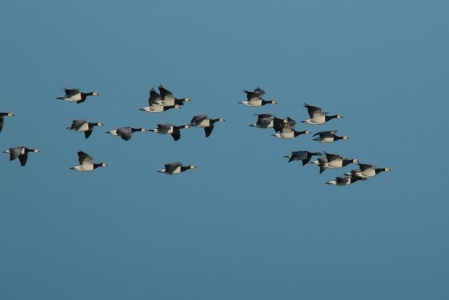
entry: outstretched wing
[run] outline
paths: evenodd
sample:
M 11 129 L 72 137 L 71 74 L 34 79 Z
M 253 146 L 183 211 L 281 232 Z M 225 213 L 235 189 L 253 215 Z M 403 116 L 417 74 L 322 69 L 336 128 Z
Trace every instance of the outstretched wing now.
M 78 158 L 80 165 L 87 164 L 92 164 L 93 162 L 93 158 L 86 153 L 80 150 L 79 152 L 78 150 Z
M 158 87 L 160 94 L 160 95 L 163 100 L 168 99 L 174 99 L 174 98 L 171 92 L 163 87 L 164 86 L 160 85 Z
M 77 88 L 71 89 L 64 88 L 65 92 L 65 93 L 68 98 L 73 96 L 79 93 L 80 93 L 80 89 Z
M 162 100 L 161 96 L 153 89 L 155 88 L 151 88 L 150 92 L 150 96 L 148 100 L 149 104 L 149 106 L 156 105 L 160 104 L 160 103 Z

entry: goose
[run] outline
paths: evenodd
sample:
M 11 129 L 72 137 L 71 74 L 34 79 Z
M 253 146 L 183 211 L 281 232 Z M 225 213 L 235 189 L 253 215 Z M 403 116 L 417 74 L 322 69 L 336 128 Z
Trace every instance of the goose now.
M 200 128 L 204 128 L 206 138 L 209 137 L 212 132 L 214 128 L 214 124 L 217 122 L 223 122 L 226 120 L 223 118 L 211 119 L 206 116 L 208 115 L 198 115 L 193 117 L 189 125 L 190 126 Z
M 72 167 L 69 169 L 84 172 L 88 172 L 93 170 L 99 167 L 105 167 L 109 166 L 104 162 L 100 163 L 93 163 L 93 158 L 86 153 L 81 150 L 77 152 L 78 156 L 78 160 L 80 165 Z
M 70 89 L 64 88 L 65 92 L 65 96 L 58 97 L 55 99 L 63 100 L 71 102 L 75 102 L 79 104 L 85 101 L 88 95 L 89 96 L 96 96 L 100 95 L 96 92 L 90 92 L 86 93 L 84 92 L 80 92 L 80 89 L 76 88 Z
M 180 129 L 187 129 L 191 127 L 188 125 L 175 126 L 172 124 L 166 123 L 162 123 L 164 124 L 157 124 L 157 128 L 155 129 L 150 129 L 150 131 L 161 134 L 171 134 L 174 140 L 177 141 L 179 140 L 181 136 L 180 133 Z
M 278 103 L 274 100 L 266 100 L 262 99 L 262 95 L 260 91 L 252 92 L 245 90 L 244 91 L 247 95 L 247 100 L 239 102 L 239 104 L 242 104 L 247 106 L 258 107 L 268 104 L 272 104 L 274 105 Z
M 258 118 L 257 122 L 250 125 L 249 126 L 253 127 L 266 129 L 267 128 L 281 128 L 283 124 L 288 123 L 287 119 L 283 119 L 277 118 L 273 115 L 269 114 L 254 114 L 258 116 Z
M 0 133 L 2 130 L 4 122 L 4 118 L 5 116 L 10 117 L 14 116 L 14 114 L 10 112 L 0 112 Z
M 144 128 L 138 128 L 126 127 L 122 127 L 117 129 L 105 132 L 112 135 L 121 137 L 123 140 L 127 141 L 131 139 L 133 131 L 134 132 L 144 132 L 148 131 Z
M 312 156 L 319 156 L 323 155 L 319 152 L 299 151 L 293 151 L 291 155 L 285 156 L 284 157 L 289 159 L 288 163 L 296 160 L 301 160 L 303 166 L 306 164 L 311 160 Z
M 172 162 L 174 163 L 169 163 L 164 165 L 164 169 L 162 169 L 156 172 L 163 173 L 164 173 L 168 175 L 174 175 L 179 174 L 187 170 L 198 168 L 194 165 L 183 166 L 181 162 Z
M 331 131 L 325 131 L 319 132 L 313 135 L 313 137 L 316 136 L 318 136 L 312 140 L 318 141 L 322 143 L 329 143 L 334 142 L 341 139 L 346 140 L 350 139 L 349 138 L 348 136 L 338 136 L 335 134 L 339 131 L 337 130 L 333 130 Z
M 27 162 L 28 156 L 28 152 L 33 152 L 37 153 L 41 151 L 40 150 L 36 148 L 37 149 L 33 149 L 22 146 L 18 147 L 14 147 L 4 151 L 2 152 L 7 153 L 10 155 L 10 161 L 15 160 L 18 156 L 20 163 L 21 166 L 25 166 Z
M 72 126 L 67 127 L 67 129 L 72 130 L 74 130 L 78 132 L 84 132 L 85 136 L 85 139 L 89 138 L 89 137 L 92 133 L 94 126 L 103 126 L 103 123 L 99 122 L 87 122 L 86 120 L 82 119 L 78 119 L 73 121 L 71 125 Z
M 169 105 L 165 106 L 161 104 L 163 100 L 162 101 L 161 95 L 158 94 L 154 89 L 155 88 L 151 88 L 150 93 L 149 99 L 148 100 L 149 106 L 141 108 L 138 110 L 142 111 L 154 113 L 158 113 L 166 111 L 170 109 L 179 109 L 180 105 L 179 104 Z
M 320 168 L 320 174 L 326 170 L 328 168 L 332 169 L 341 168 L 346 166 L 352 163 L 358 163 L 358 159 L 349 159 L 341 156 L 337 154 L 331 154 L 324 151 L 325 155 L 325 159 L 321 158 L 314 161 L 313 163 L 318 165 Z
M 369 178 L 377 175 L 382 172 L 389 172 L 391 168 L 387 167 L 381 168 L 377 168 L 373 165 L 369 164 L 364 164 L 360 163 L 358 164 L 360 168 L 361 169 L 356 170 L 352 170 L 351 172 L 346 174 L 348 175 L 352 174 L 362 178 Z
M 325 183 L 331 185 L 335 185 L 342 186 L 349 185 L 359 180 L 366 180 L 366 178 L 362 178 L 357 176 L 351 175 L 344 175 L 334 178 L 336 179 Z
M 299 135 L 306 134 L 310 134 L 311 132 L 307 130 L 301 131 L 297 131 L 293 129 L 289 128 L 283 128 L 282 131 L 276 133 L 271 136 L 274 136 L 281 139 L 292 139 L 299 136 Z
M 160 104 L 164 106 L 173 106 L 177 104 L 180 105 L 184 105 L 184 102 L 189 102 L 190 100 L 191 99 L 187 97 L 183 98 L 174 98 L 172 94 L 169 90 L 166 89 L 160 84 L 158 87 L 160 93 L 161 99 L 159 103 Z
M 303 121 L 301 122 L 313 125 L 318 125 L 323 124 L 335 118 L 339 119 L 343 117 L 340 115 L 327 115 L 327 113 L 326 112 L 322 112 L 322 109 L 318 107 L 309 105 L 305 103 L 304 102 L 304 107 L 308 108 L 308 113 L 310 117 L 311 118 Z

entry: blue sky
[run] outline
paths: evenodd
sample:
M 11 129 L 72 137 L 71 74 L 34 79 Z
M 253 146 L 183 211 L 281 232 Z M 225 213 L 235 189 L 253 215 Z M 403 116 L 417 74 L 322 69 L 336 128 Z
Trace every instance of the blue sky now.
M 26 168 L 2 154 L 0 162 L 0 298 L 9 299 L 446 299 L 448 292 L 448 204 L 445 188 L 445 166 L 434 161 L 448 148 L 445 136 L 449 71 L 447 1 L 389 1 L 230 1 L 219 4 L 208 1 L 132 1 L 126 4 L 103 1 L 48 1 L 44 3 L 5 1 L 0 12 L 1 38 L 0 111 L 13 112 L 15 117 L 6 119 L 0 138 L 1 151 L 20 145 L 41 149 L 41 153 L 31 153 Z M 256 119 L 253 113 L 270 113 L 300 121 L 308 117 L 303 102 L 322 107 L 326 112 L 342 114 L 344 118 L 319 126 L 298 124 L 300 130 L 318 131 L 336 129 L 351 139 L 327 145 L 312 141 L 310 135 L 286 141 L 269 136 L 274 132 L 249 127 Z M 346 187 L 329 186 L 323 183 L 351 169 L 329 170 L 319 175 L 317 166 L 286 162 L 284 156 L 295 150 L 326 151 L 393 169 L 369 180 Z M 180 141 L 152 133 L 135 133 L 128 143 L 103 132 L 123 126 L 153 128 L 159 123 L 185 124 L 198 114 L 225 118 L 207 140 L 202 129 L 184 130 Z M 150 114 L 137 110 L 147 104 L 149 88 L 162 84 L 179 97 L 190 97 L 193 102 L 162 114 Z M 266 92 L 265 99 L 276 99 L 279 105 L 251 108 L 236 104 L 246 97 L 242 90 L 261 86 Z M 68 170 L 78 164 L 76 152 L 82 150 L 110 166 L 85 174 Z M 56 100 L 64 87 L 100 92 L 80 105 Z M 95 128 L 90 138 L 64 128 L 77 118 L 103 122 L 105 127 Z M 174 177 L 155 172 L 172 160 L 199 167 Z

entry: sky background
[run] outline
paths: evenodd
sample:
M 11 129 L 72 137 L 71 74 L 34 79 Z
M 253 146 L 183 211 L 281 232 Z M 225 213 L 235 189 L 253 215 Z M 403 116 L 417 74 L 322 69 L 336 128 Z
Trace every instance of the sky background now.
M 447 174 L 442 156 L 448 150 L 447 131 L 449 60 L 449 1 L 228 1 L 207 1 L 3 1 L 0 13 L 0 111 L 14 113 L 16 117 L 6 118 L 0 137 L 0 151 L 21 145 L 42 150 L 31 154 L 25 168 L 0 152 L 0 299 L 448 299 L 449 262 Z M 316 166 L 290 162 L 282 157 L 296 150 L 327 151 L 393 170 L 344 188 L 324 184 L 352 168 L 329 170 L 320 175 Z M 248 127 L 257 120 L 253 113 L 270 113 L 297 120 L 299 130 L 317 131 L 336 129 L 351 139 L 326 145 L 311 140 L 311 135 L 285 141 L 270 136 L 274 131 Z M 206 140 L 203 129 L 183 130 L 181 140 L 175 143 L 170 136 L 136 132 L 128 143 L 104 132 L 123 126 L 154 128 L 159 123 L 185 124 L 196 114 L 226 118 Z M 149 89 L 161 83 L 176 96 L 193 99 L 181 108 L 156 115 L 137 110 L 147 105 Z M 299 123 L 308 117 L 304 102 L 345 117 L 318 127 Z M 279 105 L 254 108 L 236 104 L 246 98 L 242 90 L 259 86 L 266 91 L 265 99 L 276 99 Z M 82 150 L 110 166 L 85 174 L 68 169 L 78 164 L 76 151 Z M 64 94 L 63 87 L 99 92 L 80 105 L 54 99 Z M 77 118 L 103 123 L 86 141 L 82 133 L 65 130 Z M 156 173 L 164 164 L 175 161 L 198 166 L 176 177 Z

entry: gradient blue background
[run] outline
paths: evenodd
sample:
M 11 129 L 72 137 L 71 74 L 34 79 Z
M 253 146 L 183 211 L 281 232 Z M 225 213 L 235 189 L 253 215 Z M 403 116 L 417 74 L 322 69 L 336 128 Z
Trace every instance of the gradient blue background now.
M 20 167 L 18 161 L 9 162 L 6 153 L 0 155 L 0 299 L 447 299 L 449 288 L 448 198 L 445 156 L 448 149 L 447 132 L 449 61 L 449 3 L 445 1 L 230 1 L 219 3 L 212 1 L 68 1 L 3 1 L 0 13 L 0 111 L 11 111 L 17 116 L 6 119 L 0 142 L 1 150 L 21 145 L 40 148 L 41 153 L 30 153 L 27 167 Z M 351 139 L 327 145 L 312 141 L 310 135 L 283 142 L 269 135 L 274 132 L 249 127 L 255 120 L 254 113 L 271 113 L 299 121 L 308 118 L 303 103 L 321 106 L 326 112 L 343 114 L 344 118 L 321 126 L 297 125 L 301 129 L 316 131 L 336 129 Z M 284 156 L 295 150 L 328 151 L 393 170 L 347 187 L 328 186 L 323 183 L 351 169 L 329 170 L 320 175 L 317 166 L 286 162 Z M 157 123 L 169 122 L 182 125 L 198 114 L 225 118 L 207 140 L 202 129 L 183 130 L 180 142 L 152 133 L 135 133 L 128 143 L 103 132 L 123 126 L 154 128 Z M 147 104 L 149 89 L 161 83 L 176 95 L 193 99 L 180 110 L 151 115 L 137 110 Z M 278 100 L 279 105 L 251 108 L 236 104 L 245 98 L 242 89 L 265 88 L 265 98 Z M 68 170 L 77 164 L 77 150 L 82 150 L 110 166 L 84 174 Z M 55 100 L 64 87 L 100 92 L 81 105 Z M 105 123 L 89 137 L 64 129 L 77 117 Z M 166 162 L 179 161 L 199 168 L 173 177 L 156 173 Z

